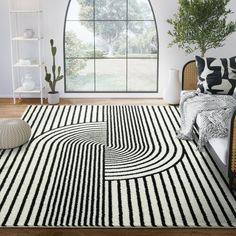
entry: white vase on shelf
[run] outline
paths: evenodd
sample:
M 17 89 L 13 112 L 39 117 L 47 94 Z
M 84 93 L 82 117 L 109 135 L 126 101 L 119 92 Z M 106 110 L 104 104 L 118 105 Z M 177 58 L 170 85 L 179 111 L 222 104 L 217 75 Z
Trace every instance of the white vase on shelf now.
M 25 29 L 23 32 L 23 37 L 28 39 L 33 38 L 33 37 L 35 34 L 34 30 L 32 29 Z
M 33 78 L 30 74 L 26 74 L 22 79 L 21 81 L 23 89 L 26 91 L 30 91 L 34 89 L 36 84 L 35 83 L 35 82 Z
M 180 92 L 181 92 L 179 76 L 179 70 L 175 69 L 169 69 L 169 73 L 168 77 L 167 82 L 165 85 L 163 92 L 163 97 L 165 101 L 166 102 L 170 104 L 176 105 L 174 104 L 179 104 L 180 98 Z

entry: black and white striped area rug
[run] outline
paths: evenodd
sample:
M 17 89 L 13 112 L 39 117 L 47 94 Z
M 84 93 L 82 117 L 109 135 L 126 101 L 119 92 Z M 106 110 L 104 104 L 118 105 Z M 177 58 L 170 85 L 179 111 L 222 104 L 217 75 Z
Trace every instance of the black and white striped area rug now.
M 22 147 L 11 150 L 0 151 L 0 226 L 69 226 L 102 227 L 198 227 L 236 227 L 236 200 L 209 156 L 198 152 L 194 143 L 176 139 L 175 132 L 179 127 L 179 115 L 178 108 L 169 106 L 164 107 L 152 106 L 29 106 L 22 118 L 32 126 L 32 137 L 30 142 Z

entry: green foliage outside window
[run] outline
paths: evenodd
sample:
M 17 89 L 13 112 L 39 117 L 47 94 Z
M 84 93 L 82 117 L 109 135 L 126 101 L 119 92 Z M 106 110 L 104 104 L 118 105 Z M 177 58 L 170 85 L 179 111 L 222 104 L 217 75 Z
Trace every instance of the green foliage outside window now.
M 85 46 L 84 46 L 73 31 L 69 31 L 66 33 L 65 46 L 65 50 L 67 54 L 68 57 L 74 57 L 72 56 L 77 55 L 79 56 L 82 50 L 86 50 Z M 82 59 L 84 60 L 80 60 L 76 63 L 75 64 L 73 60 L 68 60 L 67 63 L 67 72 L 69 76 L 75 74 L 76 74 L 86 66 L 86 59 Z
M 122 0 L 96 0 L 95 3 L 95 18 L 99 20 L 106 20 L 110 23 L 102 23 L 96 24 L 96 36 L 100 36 L 107 43 L 109 48 L 108 55 L 114 54 L 114 49 L 121 54 L 125 54 L 125 47 L 124 43 L 126 39 L 126 23 L 123 22 L 109 21 L 109 19 L 126 20 L 127 18 L 127 10 L 126 1 Z M 150 9 L 147 2 L 136 4 L 138 3 L 135 0 L 129 1 L 129 14 L 128 18 L 135 19 L 140 19 L 140 16 L 144 16 L 149 17 L 150 13 Z M 156 53 L 156 49 L 157 45 L 150 45 L 150 41 L 154 35 L 156 35 L 155 31 L 149 32 L 150 36 L 149 38 L 142 37 L 142 34 L 135 35 L 131 43 L 133 48 L 140 49 L 140 54 L 143 48 L 156 47 L 153 49 L 153 53 Z M 94 4 L 92 0 L 78 0 L 81 7 L 80 12 L 79 18 L 84 19 L 93 19 L 93 4 Z M 129 33 L 133 34 L 143 32 L 146 28 L 146 21 L 139 21 L 138 25 L 133 23 L 129 29 Z M 88 21 L 81 21 L 81 23 L 93 32 L 93 25 Z M 141 49 L 139 45 L 143 45 Z

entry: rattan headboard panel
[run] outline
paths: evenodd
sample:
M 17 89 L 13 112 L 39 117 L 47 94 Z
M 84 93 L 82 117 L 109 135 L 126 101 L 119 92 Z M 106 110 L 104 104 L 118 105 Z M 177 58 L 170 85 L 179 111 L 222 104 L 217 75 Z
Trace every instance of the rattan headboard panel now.
M 184 68 L 183 66 L 182 77 L 182 90 L 196 90 L 197 86 L 198 79 L 197 76 L 197 69 L 195 60 L 192 60 L 185 64 Z

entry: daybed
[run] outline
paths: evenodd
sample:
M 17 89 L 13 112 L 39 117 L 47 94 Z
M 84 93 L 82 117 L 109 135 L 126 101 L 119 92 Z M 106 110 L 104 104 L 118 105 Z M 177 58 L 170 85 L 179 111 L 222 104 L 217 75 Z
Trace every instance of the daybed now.
M 207 149 L 213 158 L 216 164 L 226 180 L 229 184 L 229 187 L 236 190 L 236 108 L 232 113 L 230 118 L 228 136 L 224 138 L 218 138 L 210 139 L 206 146 Z M 185 64 L 182 73 L 182 90 L 196 90 L 198 80 L 197 75 L 197 69 L 195 59 Z M 199 120 L 197 116 L 196 123 L 197 127 Z

